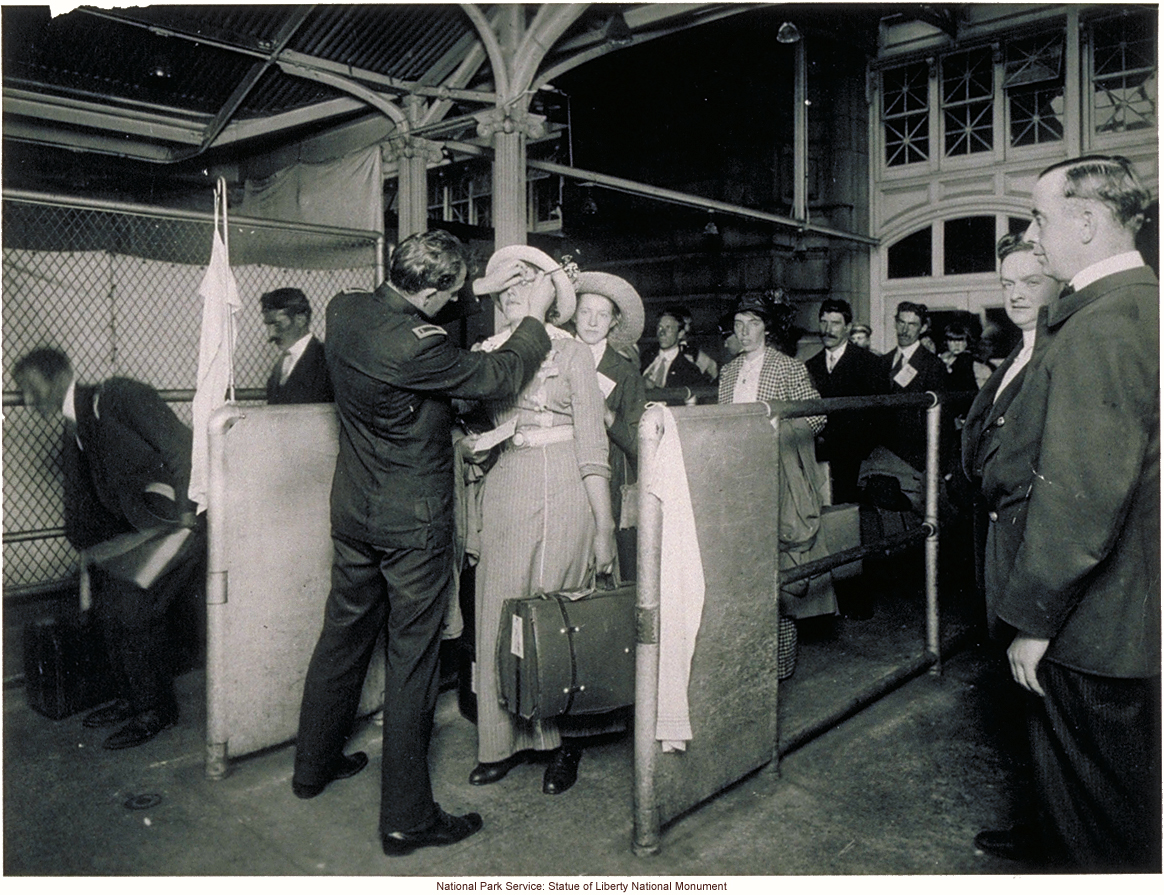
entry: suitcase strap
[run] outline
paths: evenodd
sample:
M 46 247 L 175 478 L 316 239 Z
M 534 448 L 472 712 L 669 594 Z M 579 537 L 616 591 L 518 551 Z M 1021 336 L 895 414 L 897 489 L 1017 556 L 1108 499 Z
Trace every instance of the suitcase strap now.
M 557 604 L 562 617 L 563 629 L 569 647 L 570 657 L 570 683 L 565 705 L 560 714 L 568 714 L 571 710 L 575 695 L 580 689 L 578 682 L 578 667 L 574 635 L 578 630 L 577 626 L 572 625 L 566 607 L 570 601 L 566 598 L 555 594 L 553 598 Z

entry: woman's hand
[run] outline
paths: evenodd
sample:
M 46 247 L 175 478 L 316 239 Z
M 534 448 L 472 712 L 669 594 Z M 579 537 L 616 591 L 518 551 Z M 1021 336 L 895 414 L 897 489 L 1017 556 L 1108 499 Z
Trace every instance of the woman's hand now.
M 617 548 L 613 526 L 607 529 L 600 529 L 596 532 L 594 540 L 594 553 L 596 564 L 596 570 L 598 574 L 608 574 L 613 572 Z
M 490 450 L 477 451 L 475 447 L 480 435 L 475 434 L 468 434 L 458 442 L 457 447 L 465 461 L 476 465 L 481 465 L 487 460 Z

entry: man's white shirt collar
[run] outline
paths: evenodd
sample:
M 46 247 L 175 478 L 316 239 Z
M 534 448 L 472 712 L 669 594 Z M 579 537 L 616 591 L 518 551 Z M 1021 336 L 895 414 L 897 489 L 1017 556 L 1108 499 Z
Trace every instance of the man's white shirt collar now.
M 1092 264 L 1077 273 L 1070 281 L 1071 286 L 1077 291 L 1106 276 L 1144 266 L 1145 262 L 1139 251 L 1134 250 L 1105 258 Z
M 309 332 L 287 348 L 287 355 L 289 359 L 289 367 L 285 362 L 285 369 L 289 372 L 298 362 L 304 353 L 308 344 L 312 337 L 313 333 Z
M 906 347 L 897 349 L 900 351 L 904 363 L 910 361 L 913 355 L 921 345 L 920 340 L 919 340 Z
M 65 419 L 75 425 L 77 424 L 77 417 L 75 405 L 75 395 L 76 381 L 74 378 L 70 383 L 64 396 L 62 410 Z

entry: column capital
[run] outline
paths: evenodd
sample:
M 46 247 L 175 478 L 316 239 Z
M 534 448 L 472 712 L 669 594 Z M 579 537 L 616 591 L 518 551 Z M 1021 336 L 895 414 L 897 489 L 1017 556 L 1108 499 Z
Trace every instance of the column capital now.
M 383 144 L 383 157 L 385 161 L 397 161 L 416 158 L 423 159 L 426 164 L 436 164 L 443 160 L 443 143 L 425 139 L 421 137 L 402 136 L 393 138 Z
M 479 137 L 491 140 L 496 134 L 503 133 L 511 134 L 520 133 L 531 139 L 537 139 L 545 135 L 545 116 L 537 115 L 521 110 L 497 107 L 480 112 L 476 116 L 478 123 L 477 131 Z

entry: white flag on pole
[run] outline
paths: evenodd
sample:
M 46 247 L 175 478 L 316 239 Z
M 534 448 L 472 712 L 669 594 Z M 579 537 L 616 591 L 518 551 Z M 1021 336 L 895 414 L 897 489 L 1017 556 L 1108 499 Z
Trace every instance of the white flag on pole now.
M 236 281 L 230 267 L 227 247 L 219 231 L 217 213 L 218 203 L 216 194 L 216 216 L 211 259 L 199 289 L 203 305 L 196 393 L 193 400 L 193 456 L 188 498 L 197 504 L 199 513 L 206 508 L 209 467 L 208 422 L 214 411 L 225 404 L 228 390 L 233 393 L 233 355 L 236 339 L 235 316 L 241 307 Z M 225 230 L 225 195 L 223 191 L 223 222 Z

